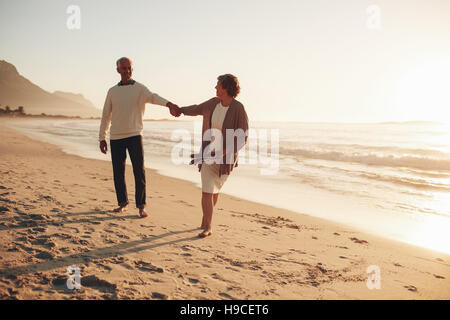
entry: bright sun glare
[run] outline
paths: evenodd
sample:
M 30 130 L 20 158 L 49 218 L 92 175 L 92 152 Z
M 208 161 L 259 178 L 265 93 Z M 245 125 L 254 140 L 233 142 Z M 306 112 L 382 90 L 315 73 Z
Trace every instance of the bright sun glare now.
M 437 121 L 450 123 L 450 92 L 449 88 L 450 78 L 450 58 L 443 59 L 424 61 L 418 66 L 410 70 L 397 84 L 396 106 L 404 118 L 402 121 L 415 120 Z
M 429 215 L 422 215 L 421 218 L 422 219 L 421 224 L 418 225 L 417 230 L 413 230 L 410 237 L 409 241 L 413 244 L 427 248 L 444 252 L 450 253 L 450 233 L 448 232 L 450 225 L 448 217 L 437 216 Z

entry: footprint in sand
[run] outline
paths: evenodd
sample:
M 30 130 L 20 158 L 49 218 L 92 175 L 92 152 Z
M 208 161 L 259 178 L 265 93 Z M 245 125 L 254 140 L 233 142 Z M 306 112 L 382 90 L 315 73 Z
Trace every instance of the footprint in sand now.
M 320 272 L 324 274 L 328 272 L 328 270 L 323 267 L 322 264 L 323 263 L 318 263 L 316 266 L 316 267 Z
M 48 238 L 48 236 L 42 236 L 44 237 L 39 237 L 38 239 L 31 242 L 34 245 L 39 245 L 49 249 L 56 247 L 56 243 Z
M 48 229 L 44 227 L 36 227 L 31 229 L 33 230 L 31 231 L 38 232 L 44 232 Z
M 116 244 L 119 242 L 112 239 L 106 237 L 103 241 L 105 242 L 103 243 L 112 244 Z
M 54 288 L 57 289 L 65 289 L 67 288 L 66 285 L 68 277 L 66 276 L 58 276 L 51 281 L 51 282 Z
M 80 239 L 75 237 L 74 236 L 71 240 L 72 243 L 77 244 L 84 246 L 89 246 L 90 243 L 86 240 Z
M 194 207 L 195 206 L 191 204 L 186 202 L 187 201 L 179 200 L 180 201 L 176 201 L 190 207 Z
M 135 272 L 135 268 L 127 263 L 126 262 L 119 264 L 129 270 L 134 270 Z
M 190 246 L 184 245 L 180 248 L 184 251 L 189 251 L 192 250 L 188 247 Z
M 234 300 L 234 298 L 228 294 L 226 293 L 221 292 L 220 291 L 219 296 L 229 299 Z
M 152 292 L 152 298 L 154 299 L 158 299 L 167 300 L 168 298 L 168 296 L 164 294 L 156 292 Z
M 415 286 L 411 285 L 407 286 L 404 286 L 404 288 L 405 288 L 412 292 L 417 292 L 418 290 Z
M 64 233 L 55 233 L 50 236 L 52 237 L 57 237 L 61 239 L 66 240 L 72 239 L 72 236 L 68 234 Z
M 66 254 L 71 252 L 71 248 L 67 247 L 64 247 L 58 250 L 60 252 L 66 253 Z
M 94 275 L 90 275 L 81 278 L 81 285 L 87 287 L 93 288 L 98 290 L 102 292 L 107 292 L 112 293 L 110 292 L 115 292 L 117 287 L 116 284 L 114 284 L 110 283 L 105 280 L 101 279 Z
M 53 254 L 49 252 L 42 251 L 40 252 L 33 257 L 44 260 L 53 260 L 55 258 Z
M 108 266 L 103 264 L 97 263 L 97 265 L 103 268 L 108 271 L 112 271 L 113 269 L 112 268 Z
M 22 227 L 27 227 L 31 228 L 36 227 L 39 225 L 36 221 L 30 220 L 25 220 L 21 221 L 21 222 L 17 224 L 17 226 Z M 35 231 L 34 233 L 36 233 Z
M 433 274 L 435 278 L 441 279 L 445 279 L 445 277 L 439 275 Z
M 351 237 L 353 238 L 348 238 L 351 240 L 356 243 L 363 244 L 367 244 L 369 243 L 365 240 L 362 240 L 355 237 Z
M 135 265 L 141 270 L 145 271 L 162 273 L 165 271 L 162 268 L 158 267 L 155 266 L 150 263 L 141 260 L 139 261 L 135 261 Z

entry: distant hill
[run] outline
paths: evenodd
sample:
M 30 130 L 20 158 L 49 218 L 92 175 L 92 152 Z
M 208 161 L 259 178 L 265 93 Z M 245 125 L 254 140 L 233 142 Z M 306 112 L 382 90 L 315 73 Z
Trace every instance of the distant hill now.
M 7 104 L 11 109 L 15 109 L 19 106 L 23 106 L 27 114 L 38 114 L 45 113 L 51 115 L 64 115 L 68 116 L 95 117 L 101 116 L 101 110 L 94 107 L 94 105 L 80 94 L 57 91 L 53 93 L 47 92 L 24 77 L 19 74 L 15 66 L 3 60 L 0 60 L 0 107 L 4 108 Z
M 91 101 L 87 100 L 82 94 L 76 94 L 68 92 L 56 91 L 52 94 L 55 95 L 81 104 L 95 108 Z

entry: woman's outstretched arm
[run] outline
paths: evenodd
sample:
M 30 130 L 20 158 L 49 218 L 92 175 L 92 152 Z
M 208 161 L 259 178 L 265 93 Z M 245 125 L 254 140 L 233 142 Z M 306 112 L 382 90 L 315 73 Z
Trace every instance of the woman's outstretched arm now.
M 182 106 L 181 111 L 184 115 L 191 116 L 195 116 L 202 115 L 204 114 L 206 109 L 208 106 L 209 105 L 213 103 L 218 99 L 216 98 L 212 98 L 198 105 L 194 105 L 183 107 Z

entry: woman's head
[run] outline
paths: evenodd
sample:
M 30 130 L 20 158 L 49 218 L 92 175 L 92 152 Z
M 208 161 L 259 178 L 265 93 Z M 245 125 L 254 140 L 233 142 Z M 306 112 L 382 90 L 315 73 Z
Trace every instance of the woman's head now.
M 219 95 L 227 93 L 226 94 L 231 97 L 234 98 L 240 93 L 240 89 L 239 82 L 237 78 L 231 74 L 223 74 L 225 75 L 221 75 L 217 78 L 218 80 L 216 88 L 218 97 L 221 98 Z

